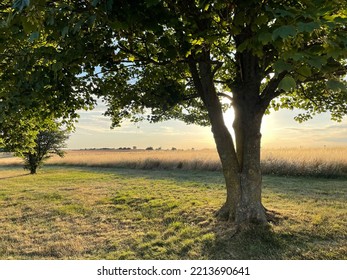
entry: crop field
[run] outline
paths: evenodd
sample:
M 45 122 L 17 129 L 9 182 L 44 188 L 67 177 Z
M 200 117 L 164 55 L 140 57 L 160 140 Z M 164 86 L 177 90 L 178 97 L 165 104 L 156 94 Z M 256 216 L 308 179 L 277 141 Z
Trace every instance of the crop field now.
M 347 259 L 347 179 L 345 175 L 347 148 L 326 151 L 322 149 L 310 154 L 308 150 L 301 150 L 295 154 L 293 150 L 281 150 L 264 153 L 270 162 L 291 161 L 308 169 L 323 165 L 330 166 L 337 165 L 340 173 L 325 175 L 313 173 L 308 176 L 293 176 L 265 175 L 263 179 L 263 204 L 270 210 L 275 212 L 277 219 L 267 228 L 235 234 L 234 230 L 228 223 L 217 221 L 213 215 L 223 203 L 225 194 L 224 183 L 214 151 L 69 151 L 64 159 L 52 158 L 37 175 L 30 175 L 21 168 L 19 160 L 3 153 L 0 159 L 0 259 Z
M 68 150 L 64 158 L 54 157 L 48 160 L 47 165 L 53 165 L 107 167 L 115 167 L 135 169 L 186 170 L 218 171 L 222 169 L 220 163 L 216 150 L 156 150 L 152 151 L 138 150 Z M 262 164 L 263 174 L 291 176 L 337 177 L 347 175 L 347 148 L 339 147 L 334 148 L 308 148 L 262 149 Z M 8 154 L 0 154 L 0 165 L 20 165 L 22 160 L 15 158 Z

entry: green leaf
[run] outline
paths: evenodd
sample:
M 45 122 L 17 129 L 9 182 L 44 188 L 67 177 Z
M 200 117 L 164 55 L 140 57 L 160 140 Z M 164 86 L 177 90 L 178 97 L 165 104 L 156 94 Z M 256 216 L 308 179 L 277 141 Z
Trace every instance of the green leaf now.
M 318 69 L 321 69 L 323 65 L 325 65 L 327 63 L 327 59 L 324 57 L 319 56 L 315 56 L 308 60 L 309 65 L 310 65 Z
M 310 67 L 303 65 L 305 66 L 301 66 L 297 71 L 298 77 L 299 80 L 303 81 L 305 80 L 312 75 L 312 72 Z
M 292 77 L 288 75 L 286 76 L 285 76 L 279 84 L 278 89 L 283 90 L 287 92 L 289 92 L 295 89 L 296 85 L 296 82 L 293 77 Z
M 266 24 L 268 23 L 268 19 L 267 15 L 263 14 L 259 16 L 254 20 L 254 22 L 255 24 L 260 25 Z
M 329 80 L 327 83 L 327 88 L 335 92 L 345 91 L 346 89 L 346 85 L 340 81 L 334 80 Z
M 36 26 L 33 22 L 29 21 L 30 20 L 26 17 L 22 17 L 21 20 L 22 25 L 25 33 L 28 34 L 30 34 L 36 31 L 37 31 L 37 27 Z
M 297 33 L 297 32 L 296 28 L 292 25 L 285 25 L 280 27 L 276 29 L 275 29 L 272 35 L 272 39 L 275 40 L 280 37 L 280 38 L 284 39 L 286 38 L 295 36 Z
M 233 25 L 237 26 L 241 26 L 245 24 L 246 19 L 244 14 L 242 13 L 238 13 L 234 16 Z
M 315 22 L 303 23 L 305 22 L 299 22 L 297 25 L 299 33 L 300 32 L 306 32 L 310 33 L 316 29 L 320 27 L 319 23 Z
M 245 40 L 244 42 L 240 44 L 237 48 L 237 50 L 241 53 L 247 49 L 250 45 L 250 40 Z
M 68 33 L 69 31 L 69 28 L 70 27 L 66 26 L 62 29 L 61 33 L 64 38 Z
M 276 8 L 278 9 L 275 9 L 275 13 L 281 17 L 289 17 L 294 18 L 295 16 L 296 15 L 286 10 L 280 8 Z
M 191 41 L 192 45 L 202 45 L 204 43 L 204 39 L 202 38 L 197 38 Z
M 167 49 L 166 54 L 169 59 L 173 59 L 177 57 L 177 52 L 174 46 L 169 46 Z
M 92 2 L 92 6 L 96 7 L 98 4 L 100 0 L 93 0 Z
M 262 32 L 264 33 L 260 33 L 258 36 L 258 40 L 264 45 L 265 45 L 272 41 L 273 40 L 272 38 L 272 34 L 268 32 Z
M 289 71 L 293 69 L 292 65 L 291 65 L 288 63 L 282 60 L 279 60 L 274 63 L 273 67 L 276 73 L 280 73 L 284 71 Z
M 60 62 L 58 62 L 52 65 L 52 70 L 55 72 L 59 71 L 63 68 L 63 64 Z
M 128 58 L 128 60 L 132 62 L 135 61 L 136 57 L 132 55 L 131 54 Z
M 172 45 L 171 44 L 171 43 L 168 37 L 164 36 L 160 38 L 159 41 L 159 45 L 164 48 L 166 48 Z
M 305 59 L 305 53 L 297 51 L 298 50 L 293 49 L 293 50 L 288 51 L 282 54 L 282 59 L 287 60 L 301 61 Z
M 94 24 L 96 19 L 96 15 L 92 15 L 88 18 L 87 23 L 89 25 L 93 25 Z
M 147 7 L 151 7 L 156 5 L 159 4 L 160 0 L 147 0 L 145 1 L 147 6 Z
M 107 0 L 106 3 L 106 9 L 109 11 L 111 11 L 113 6 L 113 2 L 115 1 L 112 0 Z

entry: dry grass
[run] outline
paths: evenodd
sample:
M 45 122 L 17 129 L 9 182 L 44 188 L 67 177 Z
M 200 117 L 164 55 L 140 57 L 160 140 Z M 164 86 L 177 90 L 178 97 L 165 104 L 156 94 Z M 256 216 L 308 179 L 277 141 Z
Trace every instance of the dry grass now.
M 107 150 L 72 150 L 67 152 L 64 158 L 53 157 L 46 164 L 53 165 L 90 166 L 101 167 L 113 167 L 143 169 L 154 169 L 171 170 L 175 169 L 190 170 L 204 170 L 211 171 L 222 170 L 216 150 L 189 150 L 167 151 L 163 150 L 157 151 L 129 150 L 131 151 Z M 292 176 L 311 176 L 330 177 L 343 176 L 347 174 L 347 148 L 338 147 L 340 148 L 311 148 L 265 149 L 262 150 L 262 166 L 264 174 L 268 174 Z M 21 164 L 21 160 L 6 154 L 0 157 L 0 165 L 17 165 Z
M 347 147 L 335 147 L 333 148 L 304 148 L 272 149 L 263 149 L 262 154 L 262 169 L 264 174 L 270 174 L 292 176 L 334 177 L 347 175 Z
M 347 259 L 347 211 L 345 206 L 347 199 L 346 179 L 286 178 L 271 176 L 264 176 L 263 202 L 266 207 L 276 211 L 281 219 L 269 229 L 265 229 L 258 232 L 248 232 L 232 237 L 234 233 L 227 223 L 217 221 L 213 213 L 221 206 L 225 198 L 225 189 L 221 172 L 144 170 L 85 167 L 46 167 L 37 176 L 29 175 L 18 167 L 0 167 L 0 259 Z

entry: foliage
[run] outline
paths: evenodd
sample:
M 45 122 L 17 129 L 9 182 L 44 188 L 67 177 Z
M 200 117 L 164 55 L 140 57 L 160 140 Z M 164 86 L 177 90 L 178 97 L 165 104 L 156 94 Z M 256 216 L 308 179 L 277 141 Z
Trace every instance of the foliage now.
M 37 27 L 41 18 L 40 13 L 35 7 L 30 7 L 28 11 L 24 9 L 30 4 L 41 6 L 45 2 L 25 1 L 14 1 L 13 7 L 24 13 L 22 17 L 15 16 L 16 12 L 11 6 L 11 1 L 2 1 L 0 5 L 0 79 L 1 83 L 0 96 L 0 130 L 4 137 L 13 135 L 6 138 L 6 145 L 28 147 L 33 145 L 37 132 L 34 128 L 47 120 L 59 119 L 69 126 L 73 126 L 73 121 L 78 117 L 77 110 L 91 108 L 94 103 L 91 93 L 92 86 L 79 76 L 83 72 L 82 67 L 70 62 L 76 58 L 60 53 L 59 41 L 49 40 L 49 33 L 40 32 Z M 24 146 L 21 138 L 24 134 L 27 141 Z M 36 17 L 30 17 L 29 13 L 35 13 Z
M 115 1 L 110 5 L 102 5 L 113 1 L 93 1 L 98 11 L 102 10 L 107 16 L 107 20 L 95 25 L 103 30 L 105 35 L 113 34 L 113 42 L 109 47 L 113 50 L 107 64 L 100 65 L 105 78 L 100 85 L 100 91 L 106 94 L 106 99 L 110 105 L 108 112 L 116 126 L 125 116 L 138 120 L 138 113 L 149 113 L 148 119 L 154 121 L 172 118 L 179 118 L 189 123 L 209 124 L 209 120 L 196 84 L 193 83 L 193 75 L 188 62 L 198 63 L 207 59 L 213 68 L 212 72 L 215 87 L 222 97 L 228 92 L 235 100 L 237 91 L 241 89 L 251 91 L 251 83 L 256 83 L 257 91 L 256 98 L 267 107 L 280 108 L 302 108 L 308 112 L 298 116 L 298 120 L 305 120 L 320 112 L 330 111 L 333 119 L 340 120 L 347 111 L 345 104 L 347 100 L 346 83 L 343 79 L 346 74 L 346 27 L 347 16 L 346 3 L 342 1 L 317 1 L 273 1 L 269 2 L 250 1 L 137 1 L 122 5 Z M 209 54 L 209 59 L 203 56 Z
M 213 71 L 216 88 L 234 96 L 236 87 L 245 81 L 245 74 L 251 75 L 251 69 L 241 69 L 240 60 L 247 56 L 257 61 L 257 80 L 260 90 L 258 98 L 267 100 L 273 108 L 304 108 L 308 113 L 298 116 L 298 120 L 305 120 L 320 112 L 331 111 L 333 119 L 340 120 L 346 112 L 346 85 L 343 79 L 346 73 L 346 3 L 342 1 L 312 0 L 298 1 L 215 1 L 124 1 L 120 0 L 80 1 L 62 1 L 52 4 L 45 0 L 19 1 L 14 2 L 10 19 L 20 37 L 27 36 L 35 51 L 46 63 L 44 68 L 60 81 L 67 81 L 64 87 L 72 83 L 66 75 L 71 74 L 74 78 L 83 71 L 88 74 L 78 81 L 89 81 L 98 87 L 93 90 L 105 97 L 109 105 L 108 115 L 112 117 L 114 125 L 118 125 L 123 118 L 142 119 L 142 114 L 146 113 L 150 121 L 158 121 L 170 118 L 180 118 L 187 122 L 207 125 L 209 121 L 201 99 L 197 94 L 188 65 L 188 60 L 201 61 L 203 51 L 207 50 L 211 53 L 210 63 L 215 66 Z M 102 75 L 96 75 L 96 66 L 100 66 Z M 51 78 L 39 84 L 52 85 Z M 75 94 L 68 92 L 63 96 L 70 98 Z M 57 100 L 50 100 L 47 105 L 52 106 Z M 42 76 L 40 72 L 34 71 L 32 75 Z M 12 16 L 19 13 L 20 17 Z
M 30 174 L 35 174 L 38 168 L 40 168 L 46 160 L 50 158 L 54 154 L 63 157 L 65 152 L 61 149 L 65 147 L 65 142 L 68 138 L 67 131 L 62 130 L 57 127 L 51 127 L 44 130 L 39 131 L 36 136 L 35 142 L 35 146 L 29 151 L 25 149 L 24 151 L 18 149 L 15 151 L 15 155 L 23 158 L 25 163 L 24 168 L 30 170 Z

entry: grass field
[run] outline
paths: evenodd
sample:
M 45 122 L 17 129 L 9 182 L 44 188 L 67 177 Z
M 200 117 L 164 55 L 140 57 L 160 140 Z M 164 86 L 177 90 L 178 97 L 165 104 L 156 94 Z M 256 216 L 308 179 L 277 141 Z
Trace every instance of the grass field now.
M 69 150 L 64 158 L 54 157 L 47 162 L 48 165 L 86 166 L 101 167 L 112 167 L 144 169 L 177 170 L 196 170 L 217 171 L 221 170 L 220 160 L 215 150 L 181 150 L 169 151 L 165 150 L 155 151 L 133 150 Z M 331 177 L 347 176 L 347 148 L 339 147 L 333 148 L 308 148 L 262 149 L 262 166 L 263 174 L 267 174 L 285 176 L 298 176 Z M 0 165 L 18 165 L 22 164 L 20 158 L 14 158 L 7 154 L 0 154 Z
M 92 167 L 47 166 L 36 175 L 29 175 L 19 167 L 0 166 L 0 259 L 7 259 L 347 259 L 347 178 L 332 179 L 320 178 L 301 178 L 270 176 L 264 176 L 264 190 L 263 201 L 266 207 L 277 212 L 280 219 L 268 229 L 234 235 L 228 224 L 219 222 L 213 216 L 214 212 L 223 203 L 225 192 L 221 172 L 215 172 L 192 170 L 147 170 Z

